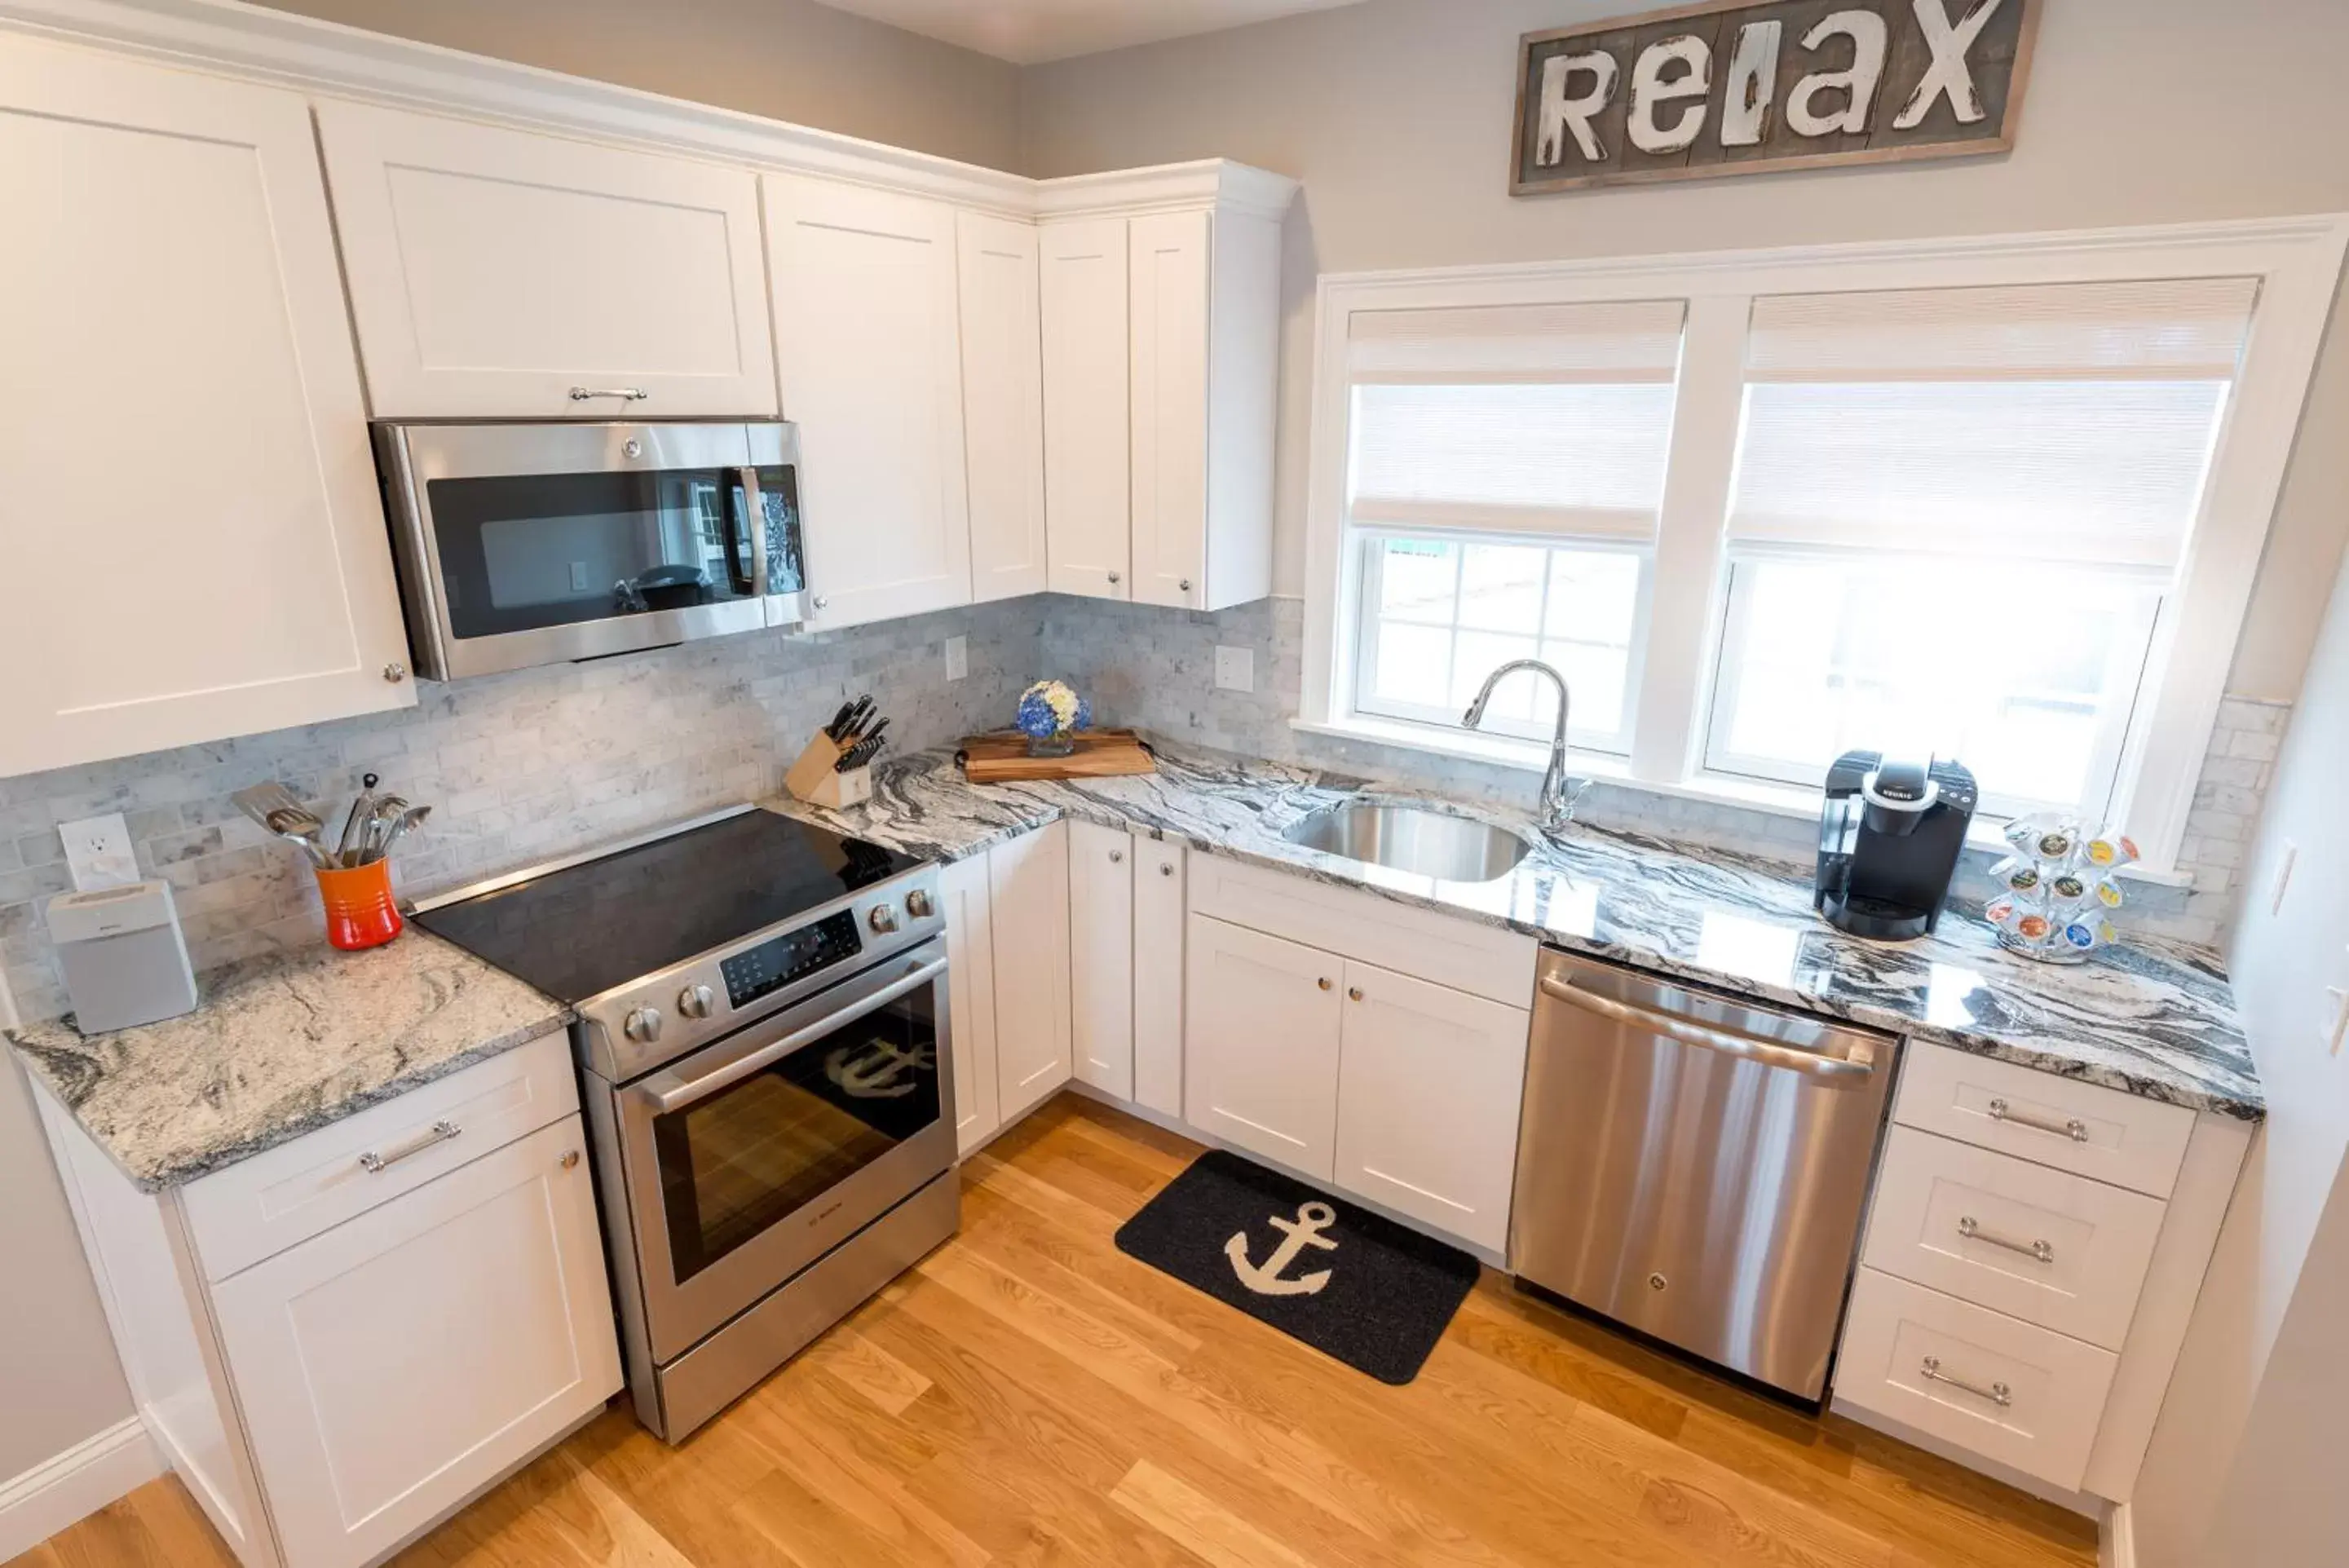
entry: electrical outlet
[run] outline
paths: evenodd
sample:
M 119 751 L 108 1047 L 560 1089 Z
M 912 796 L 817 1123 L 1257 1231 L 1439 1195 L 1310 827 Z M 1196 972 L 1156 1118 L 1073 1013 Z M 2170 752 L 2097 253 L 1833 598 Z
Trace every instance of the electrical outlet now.
M 59 825 L 68 867 L 77 889 L 84 892 L 131 884 L 140 880 L 124 818 L 119 813 L 88 818 Z
M 1245 692 L 1253 691 L 1253 654 L 1250 649 L 1219 646 L 1216 648 L 1215 677 L 1216 688 Z
M 2271 917 L 2280 915 L 2296 861 L 2297 846 L 2294 841 L 2286 840 L 2272 888 L 2271 903 Z
M 955 635 L 945 639 L 945 654 L 947 679 L 951 681 L 964 680 L 968 674 L 968 640 L 965 635 Z
M 580 560 L 569 563 L 569 586 L 573 592 L 585 592 L 589 586 L 587 563 Z

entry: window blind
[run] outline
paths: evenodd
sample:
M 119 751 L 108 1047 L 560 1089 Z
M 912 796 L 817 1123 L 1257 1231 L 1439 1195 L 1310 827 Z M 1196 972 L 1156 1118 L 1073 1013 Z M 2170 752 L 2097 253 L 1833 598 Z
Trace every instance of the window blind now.
M 1349 518 L 1357 526 L 1538 534 L 1553 537 L 1644 541 L 1654 538 L 1670 435 L 1684 306 L 1667 301 L 1353 313 L 1349 321 L 1349 369 L 1354 385 L 1350 437 Z
M 2255 280 L 2224 278 L 1761 297 L 1754 304 L 1743 424 L 1729 532 L 1741 542 L 2095 563 L 2168 572 L 2178 565 L 2198 511 L 2212 452 L 2256 300 Z

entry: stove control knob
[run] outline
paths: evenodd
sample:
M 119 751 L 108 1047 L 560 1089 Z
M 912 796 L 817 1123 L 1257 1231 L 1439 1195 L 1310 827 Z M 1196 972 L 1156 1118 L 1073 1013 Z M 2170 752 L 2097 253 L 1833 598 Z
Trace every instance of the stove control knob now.
M 869 916 L 869 923 L 876 933 L 892 933 L 899 929 L 899 920 L 895 909 L 890 904 L 883 903 L 874 906 Z
M 908 892 L 905 898 L 905 908 L 908 914 L 917 919 L 927 919 L 935 913 L 934 902 L 929 893 L 926 889 L 916 888 Z
M 679 1013 L 688 1019 L 698 1020 L 707 1019 L 711 1013 L 714 1002 L 714 994 L 711 988 L 705 984 L 695 984 L 681 990 L 677 1000 L 677 1007 Z
M 629 1040 L 642 1044 L 656 1043 L 659 1037 L 663 1020 L 660 1011 L 657 1008 L 647 1006 L 633 1010 L 625 1017 L 622 1031 Z

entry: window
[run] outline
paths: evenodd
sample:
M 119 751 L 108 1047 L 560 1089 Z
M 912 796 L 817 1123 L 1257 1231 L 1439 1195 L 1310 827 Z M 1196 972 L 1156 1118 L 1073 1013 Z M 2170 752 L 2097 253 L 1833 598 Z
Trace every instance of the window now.
M 1461 711 L 1493 667 L 1521 657 L 1555 665 L 1572 689 L 1570 737 L 1587 770 L 1628 782 L 1806 812 L 1826 765 L 1848 748 L 1932 753 L 1965 762 L 1982 781 L 1987 815 L 2062 808 L 2125 826 L 2158 871 L 2173 865 L 2349 237 L 2349 219 L 2328 217 L 2078 234 L 1566 263 L 1325 279 L 1321 293 L 1301 722 L 1394 742 L 1537 762 L 1555 716 L 1548 687 L 1522 676 L 1497 691 L 1480 741 L 1461 733 Z
M 1623 754 L 1639 669 L 1640 627 L 1669 448 L 1682 306 L 1678 301 L 1537 308 L 1395 312 L 1356 317 L 1350 332 L 1350 400 L 1347 520 L 1358 581 L 1353 713 L 1417 724 L 1454 726 L 1489 673 L 1512 659 L 1543 659 L 1566 675 L 1573 693 L 1569 731 L 1577 746 Z M 1557 723 L 1555 690 L 1527 672 L 1497 688 L 1485 726 L 1491 732 L 1547 740 Z

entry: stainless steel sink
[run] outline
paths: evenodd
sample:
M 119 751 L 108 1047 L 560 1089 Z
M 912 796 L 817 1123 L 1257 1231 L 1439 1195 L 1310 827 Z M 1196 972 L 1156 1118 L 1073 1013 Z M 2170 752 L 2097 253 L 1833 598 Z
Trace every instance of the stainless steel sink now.
M 1494 880 L 1514 868 L 1528 853 L 1528 845 L 1506 830 L 1468 818 L 1409 806 L 1350 804 L 1316 813 L 1294 824 L 1284 835 L 1291 842 L 1326 853 L 1443 880 L 1472 883 Z

